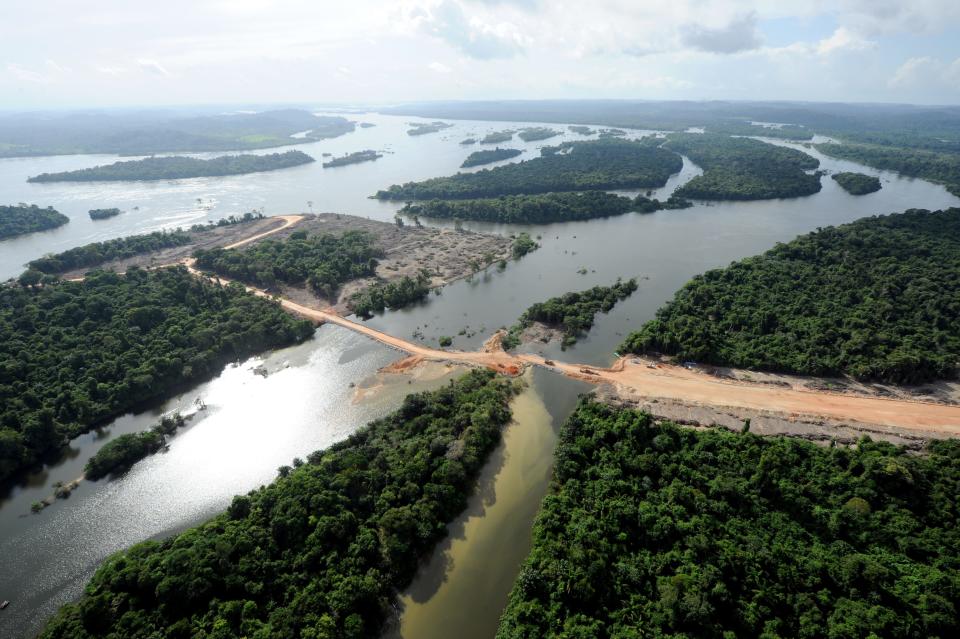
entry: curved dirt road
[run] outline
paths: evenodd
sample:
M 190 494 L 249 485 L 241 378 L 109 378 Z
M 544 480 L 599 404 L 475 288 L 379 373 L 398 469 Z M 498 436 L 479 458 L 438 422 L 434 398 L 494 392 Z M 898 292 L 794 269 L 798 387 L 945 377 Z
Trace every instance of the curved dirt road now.
M 222 248 L 226 250 L 237 248 L 274 234 L 298 223 L 304 219 L 304 215 L 280 215 L 271 217 L 270 219 L 283 219 L 285 223 L 280 226 L 252 236 L 223 247 Z

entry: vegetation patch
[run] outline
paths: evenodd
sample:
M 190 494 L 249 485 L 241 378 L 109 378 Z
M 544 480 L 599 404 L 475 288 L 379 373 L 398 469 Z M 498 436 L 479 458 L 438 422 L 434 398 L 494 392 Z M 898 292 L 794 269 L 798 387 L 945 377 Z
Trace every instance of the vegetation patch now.
M 391 282 L 381 282 L 368 286 L 352 295 L 349 301 L 350 310 L 362 318 L 370 317 L 375 313 L 382 312 L 386 309 L 398 309 L 413 303 L 426 299 L 431 289 L 430 285 L 431 279 L 429 272 L 423 270 L 414 278 L 406 276 Z
M 241 359 L 261 351 L 302 341 L 314 333 L 311 323 L 290 317 L 276 304 L 246 293 L 240 284 L 222 287 L 202 282 L 181 267 L 153 270 L 130 269 L 125 276 L 97 271 L 81 282 L 66 282 L 35 288 L 0 287 L 0 481 L 37 460 L 44 454 L 58 450 L 65 441 L 150 400 L 162 398 L 185 383 L 193 383 L 220 370 L 226 362 Z
M 383 155 L 373 150 L 364 150 L 344 155 L 322 163 L 323 168 L 330 168 L 371 161 L 379 159 Z
M 519 131 L 518 136 L 525 142 L 537 141 L 551 138 L 556 136 L 561 135 L 561 131 L 545 127 L 531 127 L 529 128 L 525 128 Z
M 820 175 L 804 172 L 819 167 L 819 160 L 794 149 L 778 146 L 752 139 L 713 134 L 673 134 L 667 137 L 665 147 L 687 156 L 704 170 L 703 174 L 692 179 L 675 191 L 678 197 L 711 200 L 751 200 L 808 196 L 821 190 Z
M 411 136 L 416 136 L 434 133 L 453 126 L 453 124 L 440 121 L 436 121 L 429 123 L 411 123 L 409 128 L 407 134 Z
M 498 161 L 509 159 L 521 155 L 522 151 L 518 149 L 498 148 L 490 150 L 483 150 L 472 152 L 464 161 L 461 165 L 461 168 L 467 168 L 487 164 Z
M 392 186 L 375 194 L 378 199 L 395 200 L 467 199 L 497 197 L 501 195 L 534 194 L 553 192 L 659 187 L 664 185 L 671 175 L 682 169 L 682 159 L 673 152 L 647 144 L 625 140 L 609 139 L 593 141 L 568 142 L 561 145 L 541 148 L 541 157 L 471 173 L 464 173 Z
M 87 211 L 91 220 L 100 220 L 107 219 L 118 216 L 122 211 L 118 208 L 104 208 L 100 209 L 94 209 Z
M 57 173 L 45 173 L 28 178 L 28 182 L 136 181 L 163 180 L 237 175 L 282 169 L 314 162 L 312 157 L 300 151 L 288 151 L 264 155 L 237 155 L 223 156 L 207 160 L 183 156 L 161 157 L 151 157 L 139 160 L 123 161 L 108 165 Z
M 65 605 L 40 635 L 45 638 L 91 639 L 131 635 L 159 637 L 378 637 L 383 622 L 392 609 L 397 593 L 409 584 L 422 560 L 447 533 L 446 525 L 463 510 L 476 477 L 511 417 L 509 402 L 517 386 L 489 371 L 475 370 L 437 391 L 410 395 L 395 413 L 373 422 L 343 441 L 279 469 L 280 477 L 270 485 L 235 498 L 226 512 L 199 526 L 165 540 L 143 542 L 106 560 L 94 575 L 78 602 Z
M 853 448 L 826 448 L 793 438 L 765 438 L 719 430 L 696 431 L 656 422 L 647 414 L 583 401 L 563 427 L 556 453 L 552 486 L 535 524 L 532 549 L 517 578 L 497 636 L 501 639 L 544 637 L 589 637 L 599 639 L 640 636 L 659 637 L 868 637 L 921 638 L 951 636 L 960 622 L 957 609 L 960 532 L 955 496 L 960 476 L 960 441 L 931 441 L 927 455 L 915 456 L 891 445 L 863 440 Z
M 939 152 L 931 150 L 869 144 L 846 143 L 840 144 L 828 143 L 816 145 L 816 149 L 827 155 L 864 164 L 877 169 L 894 171 L 906 176 L 925 179 L 945 186 L 950 193 L 960 197 L 960 154 Z
M 620 301 L 630 296 L 638 287 L 636 278 L 625 281 L 617 281 L 613 286 L 607 287 L 597 286 L 585 291 L 568 293 L 531 306 L 523 313 L 516 324 L 511 327 L 503 341 L 503 348 L 509 350 L 519 345 L 522 332 L 536 322 L 562 330 L 563 334 L 562 346 L 565 348 L 575 343 L 579 337 L 589 331 L 598 312 L 608 313 Z
M 812 375 L 848 374 L 856 378 L 906 384 L 956 378 L 960 353 L 960 334 L 956 329 L 960 316 L 960 207 L 941 211 L 910 210 L 902 214 L 866 218 L 846 225 L 824 228 L 722 269 L 709 271 L 687 283 L 653 319 L 627 338 L 620 352 L 661 352 L 708 363 Z
M 116 474 L 127 470 L 140 460 L 161 450 L 166 444 L 166 438 L 185 425 L 185 419 L 178 413 L 169 417 L 163 417 L 158 425 L 146 431 L 139 433 L 123 434 L 105 444 L 89 459 L 84 468 L 84 474 L 86 478 L 94 481 L 112 474 Z
M 513 130 L 503 130 L 505 131 L 492 132 L 483 137 L 480 141 L 481 144 L 497 144 L 510 141 L 512 140 L 515 133 Z
M 513 259 L 519 259 L 531 252 L 539 248 L 540 246 L 537 242 L 533 240 L 529 234 L 525 232 L 520 232 L 514 239 L 511 248 L 511 252 Z
M 19 205 L 0 205 L 0 240 L 25 234 L 56 228 L 69 222 L 69 218 L 51 207 L 41 208 L 35 205 L 17 204 Z
M 881 183 L 879 178 L 874 176 L 869 176 L 861 173 L 847 172 L 843 172 L 832 175 L 832 179 L 836 181 L 844 190 L 853 195 L 864 195 L 881 190 Z

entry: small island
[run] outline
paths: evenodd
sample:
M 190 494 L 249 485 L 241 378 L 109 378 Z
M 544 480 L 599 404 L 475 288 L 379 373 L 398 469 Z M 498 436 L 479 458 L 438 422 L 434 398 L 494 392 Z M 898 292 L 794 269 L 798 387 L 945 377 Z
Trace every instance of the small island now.
M 487 134 L 480 142 L 482 144 L 496 144 L 512 140 L 515 131 L 511 130 L 506 130 Z
M 523 141 L 528 142 L 537 141 L 551 138 L 562 134 L 561 132 L 556 130 L 545 127 L 532 127 L 521 130 L 518 135 Z
M 854 172 L 842 172 L 833 175 L 832 179 L 836 181 L 845 191 L 852 195 L 864 195 L 878 191 L 882 188 L 880 179 L 877 177 Z
M 329 168 L 377 160 L 383 155 L 373 150 L 364 150 L 344 155 L 322 163 L 323 168 Z
M 429 123 L 410 123 L 410 128 L 407 132 L 408 135 L 415 136 L 434 133 L 453 126 L 452 124 L 440 121 L 436 121 Z
M 472 145 L 477 143 L 477 140 L 474 138 L 466 138 L 459 143 L 462 145 Z
M 86 478 L 95 481 L 109 475 L 116 475 L 130 469 L 135 463 L 165 447 L 167 437 L 172 436 L 177 429 L 185 425 L 185 418 L 176 412 L 173 416 L 164 416 L 158 425 L 146 431 L 121 435 L 107 443 L 94 454 L 85 465 L 84 472 Z
M 69 222 L 69 218 L 50 207 L 44 209 L 37 206 L 20 203 L 19 205 L 0 206 L 0 240 L 20 235 L 56 228 Z
M 580 135 L 592 135 L 595 131 L 588 126 L 582 125 L 571 125 L 567 128 L 571 131 Z
M 310 163 L 316 161 L 312 157 L 300 151 L 288 151 L 263 155 L 234 155 L 217 157 L 207 160 L 183 156 L 151 157 L 138 160 L 117 162 L 113 164 L 72 171 L 42 174 L 28 178 L 28 182 L 36 183 L 55 182 L 122 181 L 145 181 L 182 179 L 200 177 L 218 177 L 276 170 Z
M 461 168 L 466 168 L 483 165 L 512 158 L 521 155 L 522 151 L 518 149 L 502 148 L 498 147 L 492 150 L 482 150 L 471 153 L 464 161 L 461 165 Z
M 91 209 L 88 213 L 91 220 L 101 220 L 111 218 L 120 214 L 121 210 L 118 208 L 103 208 L 101 209 Z

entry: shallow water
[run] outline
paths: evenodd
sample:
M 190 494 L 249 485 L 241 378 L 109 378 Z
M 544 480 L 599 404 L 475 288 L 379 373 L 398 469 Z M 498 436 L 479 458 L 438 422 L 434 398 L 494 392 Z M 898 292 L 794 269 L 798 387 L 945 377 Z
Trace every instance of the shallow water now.
M 259 359 L 225 370 L 221 376 L 142 414 L 121 417 L 101 430 L 76 439 L 65 458 L 0 494 L 0 598 L 14 602 L 0 614 L 0 637 L 29 636 L 58 605 L 76 595 L 103 556 L 140 540 L 165 536 L 221 511 L 233 496 L 272 480 L 279 465 L 339 440 L 374 417 L 390 412 L 410 388 L 433 387 L 438 381 L 390 386 L 367 401 L 354 405 L 348 383 L 362 381 L 399 354 L 338 327 L 322 327 L 312 341 L 265 357 L 271 375 L 264 380 L 249 370 Z M 425 304 L 370 319 L 376 327 L 406 338 L 419 331 L 430 344 L 443 335 L 454 336 L 454 348 L 476 348 L 496 327 L 509 325 L 534 301 L 631 276 L 641 277 L 639 291 L 608 314 L 599 316 L 592 332 L 564 354 L 555 344 L 532 347 L 550 357 L 596 364 L 608 363 L 623 337 L 642 323 L 692 275 L 765 250 L 800 233 L 878 213 L 960 205 L 960 200 L 936 185 L 824 157 L 814 152 L 829 171 L 854 170 L 881 177 L 883 190 L 866 196 L 852 197 L 827 177 L 820 193 L 806 198 L 738 203 L 700 204 L 690 209 L 541 226 L 464 224 L 469 228 L 507 234 L 525 230 L 540 238 L 542 248 L 501 271 L 495 269 L 449 286 Z M 72 156 L 0 160 L 0 187 L 5 202 L 25 201 L 54 206 L 73 219 L 60 229 L 0 242 L 0 277 L 16 276 L 30 258 L 97 240 L 209 220 L 263 206 L 268 215 L 303 211 L 312 199 L 314 211 L 338 211 L 391 221 L 399 203 L 381 203 L 366 196 L 393 183 L 451 174 L 476 146 L 459 146 L 461 138 L 528 124 L 462 122 L 438 134 L 408 137 L 406 123 L 417 118 L 363 114 L 355 117 L 378 125 L 338 138 L 295 147 L 315 156 L 318 163 L 292 169 L 244 176 L 147 183 L 27 184 L 26 176 L 115 161 L 111 156 Z M 29 515 L 29 504 L 52 493 L 52 483 L 76 478 L 89 457 L 111 437 L 151 427 L 163 411 L 190 408 L 198 395 L 211 407 L 171 441 L 170 450 L 136 465 L 126 476 L 112 481 L 84 482 L 69 500 L 59 501 L 39 515 Z M 487 545 L 516 544 L 512 553 L 486 553 L 487 602 L 504 600 L 526 539 L 515 526 L 505 537 L 467 516 L 463 529 L 468 548 L 477 534 Z M 322 151 L 338 155 L 367 148 L 392 151 L 377 161 L 330 169 L 320 167 Z M 538 147 L 580 137 L 567 131 L 563 137 L 526 144 L 516 138 L 509 146 L 528 150 L 515 161 L 534 156 Z M 94 223 L 86 216 L 87 209 L 112 206 L 127 209 L 120 217 Z M 550 412 L 565 404 L 576 392 L 541 391 L 542 402 Z M 523 449 L 542 460 L 551 457 L 554 441 L 544 435 Z M 420 594 L 415 614 L 426 628 L 433 612 L 442 609 Z M 688 163 L 656 197 L 696 174 L 698 168 Z M 448 583 L 461 583 L 457 566 L 470 566 L 466 553 L 453 564 Z M 514 505 L 527 513 L 538 500 L 526 495 Z M 516 485 L 516 480 L 486 475 L 492 486 Z M 459 598 L 453 586 L 435 590 L 444 597 Z M 527 414 L 539 433 L 545 421 Z M 535 376 L 534 389 L 549 383 Z

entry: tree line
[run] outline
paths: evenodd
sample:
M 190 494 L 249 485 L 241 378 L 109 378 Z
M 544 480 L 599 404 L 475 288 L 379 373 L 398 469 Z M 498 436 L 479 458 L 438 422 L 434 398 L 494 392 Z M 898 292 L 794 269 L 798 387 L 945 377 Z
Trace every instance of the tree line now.
M 423 268 L 414 279 L 408 276 L 389 282 L 378 282 L 362 289 L 351 296 L 348 303 L 351 310 L 360 317 L 367 318 L 386 309 L 397 309 L 426 299 L 431 289 L 430 285 L 431 279 L 429 272 Z
M 133 267 L 123 276 L 108 272 L 94 272 L 81 282 L 65 282 L 36 288 L 0 287 L 0 481 L 59 448 L 70 438 L 151 400 L 162 398 L 185 383 L 193 383 L 219 370 L 226 363 L 265 350 L 302 341 L 313 334 L 311 323 L 293 319 L 276 304 L 246 293 L 240 285 L 221 287 L 202 282 L 181 267 L 147 271 Z
M 287 168 L 314 162 L 312 157 L 300 151 L 289 151 L 262 155 L 226 155 L 207 160 L 183 156 L 151 157 L 138 160 L 122 161 L 107 165 L 56 173 L 45 173 L 28 178 L 28 182 L 64 182 L 165 180 L 236 175 Z
M 699 431 L 659 422 L 639 411 L 615 408 L 584 400 L 563 426 L 555 456 L 553 480 L 533 530 L 533 546 L 521 569 L 499 627 L 498 639 L 577 637 L 603 639 L 625 637 L 827 637 L 849 639 L 868 637 L 917 638 L 952 636 L 960 623 L 960 524 L 954 498 L 960 478 L 960 441 L 932 441 L 925 456 L 864 438 L 855 447 L 823 447 L 791 437 L 767 438 L 715 429 Z
M 166 444 L 167 437 L 173 435 L 177 429 L 185 426 L 185 419 L 177 413 L 171 416 L 163 416 L 159 424 L 143 432 L 123 434 L 108 442 L 97 451 L 86 463 L 84 469 L 84 477 L 94 481 L 110 475 L 116 474 L 127 470 L 140 460 L 163 449 Z
M 227 511 L 205 523 L 163 541 L 146 541 L 107 559 L 96 572 L 78 602 L 65 605 L 43 631 L 42 638 L 90 639 L 134 634 L 162 638 L 199 637 L 249 637 L 285 639 L 292 637 L 333 637 L 356 638 L 377 636 L 398 592 L 410 583 L 422 560 L 447 533 L 446 526 L 464 508 L 477 475 L 511 417 L 509 402 L 516 390 L 513 383 L 488 371 L 474 370 L 436 391 L 408 395 L 397 411 L 364 427 L 343 441 L 279 469 L 279 478 L 269 485 L 234 498 Z
M 92 209 L 87 212 L 91 220 L 101 220 L 111 218 L 119 215 L 122 211 L 118 208 L 102 208 L 98 209 Z
M 489 150 L 483 150 L 472 152 L 464 161 L 461 165 L 461 168 L 468 168 L 478 166 L 512 158 L 521 155 L 522 151 L 518 149 L 503 148 L 497 147 L 495 149 Z
M 41 208 L 36 205 L 21 204 L 15 205 L 0 205 L 0 240 L 25 234 L 56 228 L 69 222 L 69 218 L 51 207 Z
M 344 155 L 322 163 L 323 168 L 330 168 L 364 162 L 376 160 L 382 157 L 383 155 L 373 150 L 364 150 Z
M 663 186 L 671 175 L 682 169 L 682 159 L 671 151 L 627 140 L 608 139 L 567 143 L 541 149 L 541 157 L 470 173 L 464 173 L 392 186 L 375 194 L 378 199 L 394 200 L 470 199 L 495 197 L 506 195 L 627 188 L 649 188 Z
M 960 351 L 960 207 L 940 211 L 910 210 L 902 214 L 865 218 L 842 226 L 824 228 L 777 246 L 767 252 L 697 276 L 676 293 L 675 297 L 657 312 L 656 317 L 626 339 L 620 352 L 660 352 L 709 363 L 813 375 L 850 375 L 860 379 L 909 384 L 956 378 Z

